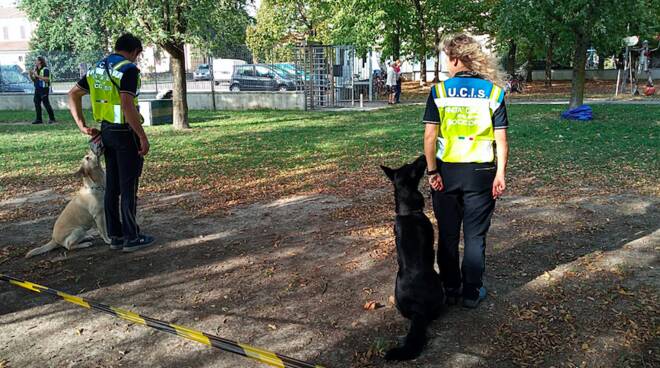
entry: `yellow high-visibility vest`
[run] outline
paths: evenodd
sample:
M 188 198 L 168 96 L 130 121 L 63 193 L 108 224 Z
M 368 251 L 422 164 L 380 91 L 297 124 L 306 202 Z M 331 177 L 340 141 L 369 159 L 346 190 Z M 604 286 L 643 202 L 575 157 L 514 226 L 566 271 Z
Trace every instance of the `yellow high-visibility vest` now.
M 494 142 L 494 131 L 492 119 L 494 111 L 501 105 L 504 95 L 503 90 L 492 82 L 478 78 L 456 77 L 437 84 L 432 91 L 433 98 L 439 111 L 440 122 L 437 139 L 437 156 L 442 162 L 461 163 L 486 163 L 495 161 Z

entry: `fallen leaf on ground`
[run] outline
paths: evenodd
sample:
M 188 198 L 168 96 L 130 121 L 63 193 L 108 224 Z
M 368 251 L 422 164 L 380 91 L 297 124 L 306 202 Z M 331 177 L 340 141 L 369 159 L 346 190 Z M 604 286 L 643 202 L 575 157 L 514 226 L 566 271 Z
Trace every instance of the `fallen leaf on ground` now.
M 366 310 L 375 310 L 379 308 L 383 307 L 383 305 L 375 301 L 369 301 L 362 307 Z

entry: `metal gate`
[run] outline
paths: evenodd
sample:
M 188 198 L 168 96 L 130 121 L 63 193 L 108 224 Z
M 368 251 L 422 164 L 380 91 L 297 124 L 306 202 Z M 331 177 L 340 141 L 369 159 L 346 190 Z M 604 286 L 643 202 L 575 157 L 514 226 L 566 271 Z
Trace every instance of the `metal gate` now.
M 355 59 L 355 51 L 353 46 L 304 45 L 296 47 L 296 66 L 300 69 L 302 77 L 300 83 L 299 89 L 305 92 L 306 109 L 317 109 L 331 107 L 340 107 L 355 104 L 354 79 L 353 75 Z

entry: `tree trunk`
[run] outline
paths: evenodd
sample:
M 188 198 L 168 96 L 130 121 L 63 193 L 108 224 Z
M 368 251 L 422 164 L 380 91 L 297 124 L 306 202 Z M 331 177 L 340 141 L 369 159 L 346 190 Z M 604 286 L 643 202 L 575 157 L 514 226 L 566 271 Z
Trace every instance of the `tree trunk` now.
M 556 34 L 551 34 L 549 38 L 548 43 L 546 50 L 545 71 L 545 84 L 544 82 L 545 87 L 550 88 L 552 85 L 552 68 L 553 58 L 554 46 L 556 38 Z
M 517 46 L 515 42 L 516 41 L 511 40 L 509 46 L 509 48 L 507 58 L 507 73 L 510 75 L 514 75 L 515 73 L 516 54 L 517 50 Z
M 532 76 L 533 50 L 530 46 L 527 52 L 527 58 L 526 62 L 527 62 L 526 74 L 525 79 L 526 77 L 526 82 L 529 83 L 533 80 Z
M 415 8 L 417 19 L 417 23 L 419 35 L 419 54 L 421 65 L 420 72 L 420 76 L 421 84 L 426 84 L 427 80 L 427 72 L 426 59 L 428 52 L 426 41 L 427 41 L 426 32 L 426 22 L 424 17 L 425 13 L 420 0 L 414 0 L 413 4 Z
M 575 50 L 573 61 L 572 83 L 571 96 L 569 106 L 569 110 L 583 105 L 584 100 L 585 82 L 586 70 L 585 70 L 587 58 L 587 50 L 589 46 L 589 39 L 581 30 L 574 33 L 576 37 Z
M 422 83 L 422 84 L 426 84 L 427 80 L 427 71 L 426 58 L 427 54 L 425 49 L 424 51 L 420 52 L 419 59 L 420 57 L 420 79 Z
M 187 97 L 184 45 L 183 43 L 177 44 L 169 43 L 161 46 L 171 55 L 171 65 L 173 80 L 173 125 L 175 129 L 189 129 Z
M 440 62 L 440 52 L 441 44 L 440 46 L 441 41 L 440 32 L 438 28 L 435 29 L 434 38 L 434 53 L 435 63 L 434 78 L 434 82 L 439 82 Z
M 401 41 L 401 25 L 399 20 L 395 18 L 395 31 L 392 38 L 392 49 L 394 60 L 400 59 Z
M 598 54 L 598 59 L 599 57 L 598 64 L 598 70 L 600 71 L 604 70 L 605 66 L 605 55 L 603 54 Z

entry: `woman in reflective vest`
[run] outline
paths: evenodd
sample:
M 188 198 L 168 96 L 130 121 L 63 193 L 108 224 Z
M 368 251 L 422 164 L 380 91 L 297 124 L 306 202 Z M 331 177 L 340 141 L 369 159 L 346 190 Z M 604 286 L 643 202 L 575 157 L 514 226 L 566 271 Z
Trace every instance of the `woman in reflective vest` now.
M 48 124 L 56 123 L 55 115 L 49 100 L 49 95 L 52 79 L 52 75 L 44 57 L 38 56 L 36 63 L 35 68 L 29 72 L 30 77 L 34 83 L 34 101 L 36 116 L 36 120 L 31 124 L 39 124 L 43 123 L 42 118 L 42 112 L 41 105 L 43 104 L 49 116 Z
M 480 44 L 473 38 L 463 33 L 446 39 L 443 45 L 450 78 L 434 86 L 430 92 L 424 117 L 425 129 L 424 146 L 427 163 L 428 180 L 431 186 L 434 213 L 438 223 L 439 239 L 437 260 L 449 304 L 456 304 L 461 297 L 465 307 L 474 308 L 486 297 L 486 289 L 483 284 L 483 274 L 485 270 L 485 257 L 486 237 L 496 200 L 505 190 L 505 174 L 508 151 L 506 136 L 508 121 L 504 99 L 504 90 L 497 85 L 501 80 L 496 61 L 484 52 Z M 464 261 L 459 265 L 459 245 L 461 224 L 464 232 Z

